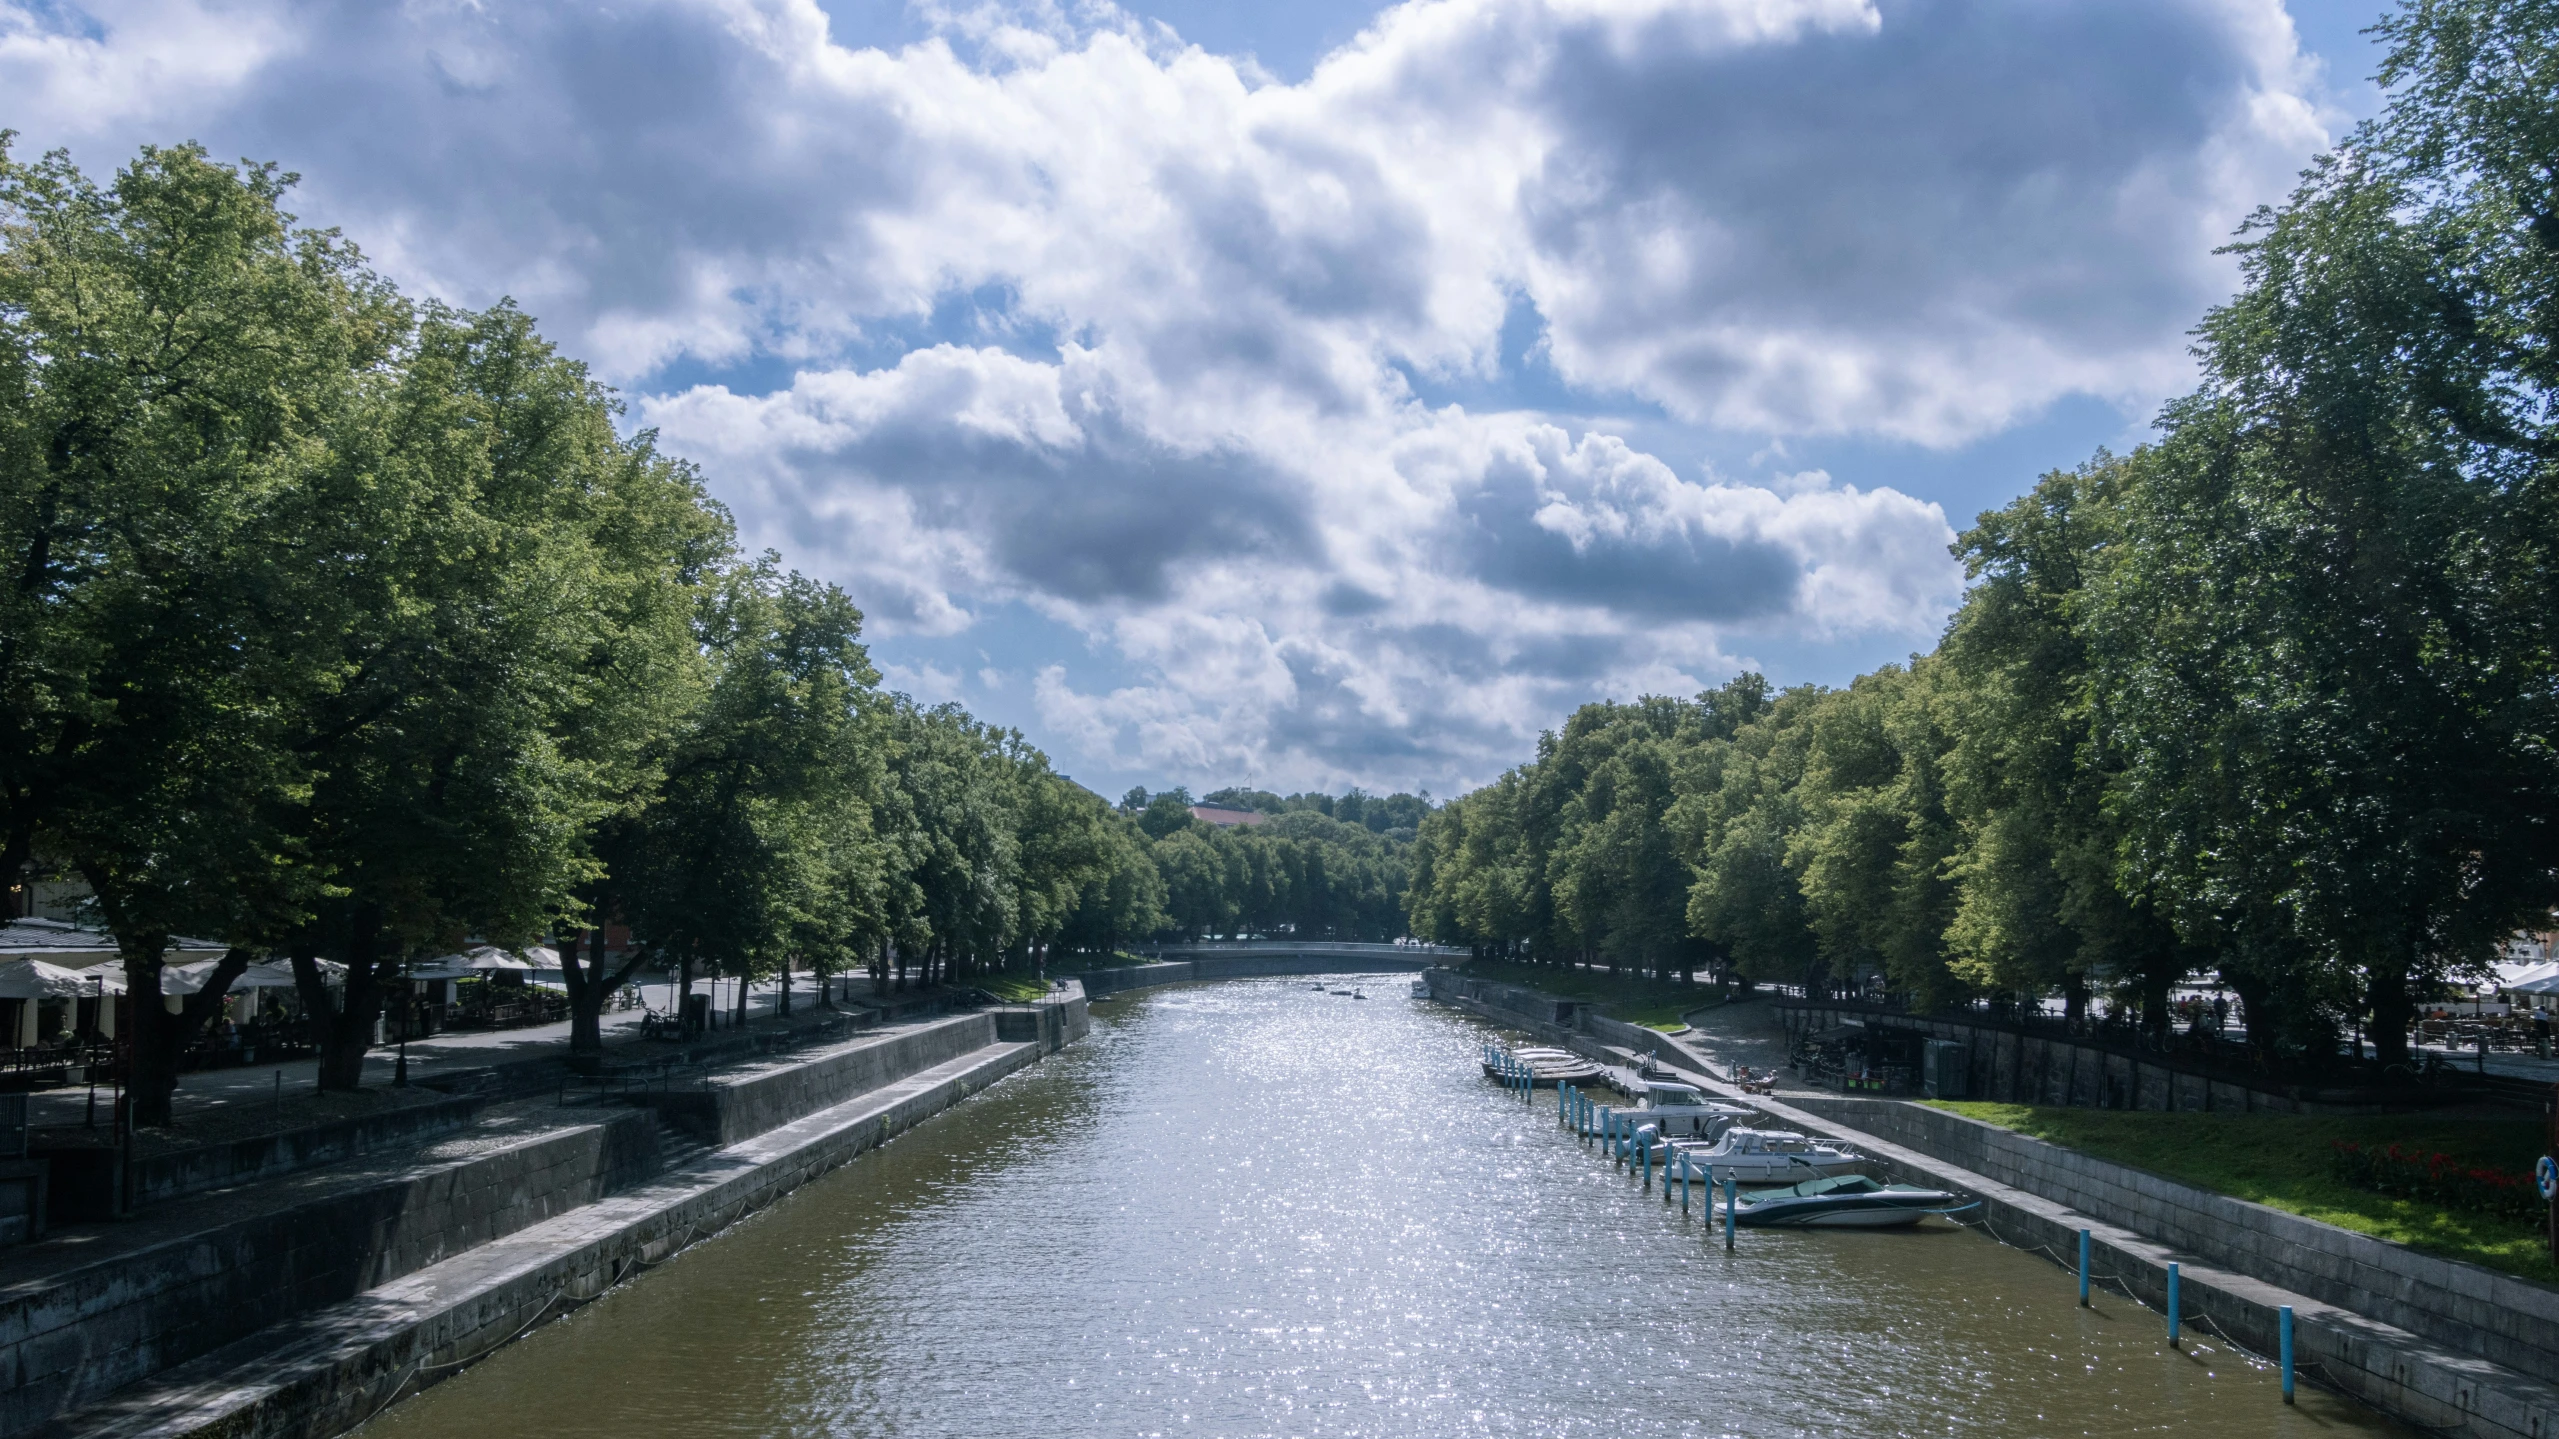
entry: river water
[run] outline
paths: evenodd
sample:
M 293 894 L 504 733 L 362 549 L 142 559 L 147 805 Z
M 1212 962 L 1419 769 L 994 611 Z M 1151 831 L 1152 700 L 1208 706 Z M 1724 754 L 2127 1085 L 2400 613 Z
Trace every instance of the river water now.
M 2334 1435 L 2408 1432 L 2308 1386 L 2287 1411 L 2272 1373 L 2207 1335 L 2168 1350 L 2157 1315 L 2118 1295 L 2079 1310 L 2070 1273 L 1939 1219 L 1907 1232 L 1742 1232 L 1732 1255 L 1703 1213 L 1685 1219 L 1557 1129 L 1550 1094 L 1527 1106 L 1486 1084 L 1476 1068 L 1485 1025 L 1408 996 L 1406 976 L 1360 980 L 1365 1002 L 1319 992 L 1303 979 L 1174 987 L 1097 1003 L 1093 1036 L 852 1163 L 738 1228 L 391 1410 L 364 1431 L 377 1439 L 676 1435 L 1123 1436 L 1790 1435 Z

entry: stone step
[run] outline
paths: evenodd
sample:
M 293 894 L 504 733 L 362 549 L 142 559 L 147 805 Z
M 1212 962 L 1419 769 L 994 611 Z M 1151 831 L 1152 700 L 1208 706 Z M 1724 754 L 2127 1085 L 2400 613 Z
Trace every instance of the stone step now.
M 996 1043 L 962 1055 L 736 1144 L 709 1151 L 641 1185 L 262 1331 L 134 1386 L 40 1431 L 46 1439 L 170 1439 L 215 1434 L 273 1439 L 321 1439 L 364 1423 L 406 1393 L 449 1376 L 550 1318 L 559 1316 L 1040 1057 L 1035 1043 Z
M 592 1201 L 646 1177 L 659 1167 L 656 1125 L 630 1110 L 562 1111 L 543 1104 L 498 1114 L 474 1130 L 397 1155 L 373 1157 L 173 1202 L 130 1222 L 67 1226 L 0 1259 L 0 1432 L 14 1433 L 305 1310 L 348 1297 Z

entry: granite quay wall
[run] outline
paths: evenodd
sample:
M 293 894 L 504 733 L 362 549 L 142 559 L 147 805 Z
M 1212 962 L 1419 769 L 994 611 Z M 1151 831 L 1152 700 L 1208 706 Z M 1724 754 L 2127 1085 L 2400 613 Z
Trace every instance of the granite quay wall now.
M 2333 1292 L 2411 1300 L 2400 1273 L 2424 1275 L 2430 1263 L 2466 1272 L 2450 1276 L 2459 1314 L 2476 1317 L 2522 1286 L 2529 1315 L 2546 1315 L 2549 1290 L 2466 1265 L 2431 1260 L 2331 1226 L 2265 1211 L 2315 1232 L 2308 1254 L 2282 1252 L 2287 1240 L 2271 1229 L 2245 1241 L 2224 1237 L 2215 1249 L 2164 1236 L 2162 1188 L 2184 1189 L 2119 1166 L 2031 1166 L 1998 1157 L 1984 1135 L 1947 1143 L 1948 1157 L 1928 1149 L 1937 1126 L 1910 1114 L 1943 1115 L 1902 1101 L 1756 1097 L 1725 1085 L 1688 1046 L 1674 1042 L 1663 1049 L 1666 1064 L 1676 1049 L 1711 1090 L 1788 1126 L 1846 1141 L 1870 1157 L 1883 1178 L 1952 1190 L 1982 1206 L 1965 1217 L 2004 1243 L 2043 1252 L 2065 1267 L 2073 1265 L 2079 1230 L 2091 1232 L 2093 1273 L 2137 1302 L 2156 1308 L 2164 1305 L 2167 1263 L 2180 1263 L 2181 1307 L 2189 1322 L 2262 1355 L 2276 1350 L 2280 1308 L 2296 1310 L 2296 1359 L 2304 1373 L 2383 1411 L 2432 1430 L 2484 1439 L 2559 1439 L 2559 1390 L 2545 1378 L 2559 1370 L 2532 1341 L 2541 1321 L 2509 1319 L 2474 1332 L 2475 1344 L 2454 1344 L 2286 1281 L 2307 1274 L 2346 1273 Z M 1428 976 L 1434 995 L 1489 1019 L 1580 1048 L 1592 1042 L 1551 1018 L 1563 1001 L 1531 991 L 1525 1003 L 1495 987 L 1438 970 Z M 2392 1251 L 2391 1268 L 2356 1271 L 2356 1242 Z M 1968 1158 L 2006 1170 L 2017 1183 L 1973 1167 Z M 2204 1203 L 2186 1223 L 2208 1223 L 2215 1206 Z M 2516 1362 L 2488 1358 L 2476 1344 L 2487 1344 Z M 1923 1142 L 1905 1144 L 1879 1129 Z
M 180 1150 L 135 1161 L 130 1172 L 133 1203 L 138 1206 L 344 1160 L 388 1147 L 412 1144 L 468 1127 L 487 1102 L 479 1096 L 464 1096 L 277 1134 Z
M 513 1234 L 288 1324 L 257 1340 L 194 1361 L 63 1421 L 47 1435 L 121 1439 L 221 1436 L 225 1439 L 325 1439 L 362 1424 L 407 1392 L 450 1376 L 485 1354 L 774 1202 L 793 1190 L 1042 1057 L 1038 1044 L 991 1045 L 700 1158 L 633 1189 Z
M 445 1162 L 424 1163 L 167 1239 L 93 1264 L 34 1274 L 0 1285 L 0 1432 L 13 1433 L 317 1305 L 338 1301 L 596 1200 L 656 1168 L 658 1130 L 648 1115 L 623 1111 Z
M 2414 1107 L 2425 1094 L 2251 1082 L 2204 1068 L 2194 1057 L 2139 1053 L 2063 1035 L 2020 1030 L 1953 1017 L 1897 1014 L 1867 1006 L 1779 998 L 1776 1004 L 1792 1035 L 1852 1023 L 1904 1030 L 1967 1044 L 1969 1098 L 2042 1105 L 2175 1111 L 2367 1114 Z M 2441 1100 L 2462 1097 L 2447 1091 Z
M 2559 1289 L 2413 1250 L 2337 1227 L 2196 1188 L 1941 1110 L 1889 1099 L 1795 1099 L 1794 1106 L 1944 1160 L 2114 1224 L 2122 1225 L 2219 1264 L 2365 1315 L 2521 1372 L 2559 1376 Z
M 1089 1006 L 1081 983 L 1073 979 L 1056 980 L 1051 996 L 1027 1005 L 1008 1005 L 991 1010 L 1000 1042 L 1024 1042 L 1038 1044 L 1044 1053 L 1054 1053 L 1090 1033 Z
M 995 1015 L 979 1012 L 930 1021 L 899 1033 L 866 1035 L 824 1049 L 707 1078 L 699 1101 L 683 1093 L 638 1096 L 681 1126 L 721 1146 L 734 1144 L 888 1083 L 998 1042 Z
M 2559 1390 L 2546 1381 L 2547 1368 L 2516 1369 L 2237 1267 L 2226 1267 L 2136 1226 L 2119 1223 L 1799 1106 L 1805 1100 L 1749 1100 L 1779 1122 L 1851 1143 L 1871 1157 L 1885 1178 L 1951 1189 L 1982 1204 L 1964 1219 L 2014 1247 L 2040 1250 L 2066 1269 L 2074 1265 L 2078 1231 L 2091 1233 L 2092 1277 L 2153 1310 L 2164 1307 L 2167 1265 L 2177 1261 L 2181 1271 L 2181 1310 L 2187 1323 L 2265 1357 L 2278 1349 L 2280 1308 L 2295 1309 L 2295 1355 L 2303 1375 L 2425 1429 L 2477 1439 L 2546 1439 L 2559 1433 Z M 1825 1108 L 1842 1101 L 1814 1100 Z
M 1603 1063 L 1624 1064 L 1648 1058 L 1667 1068 L 1706 1078 L 1710 1073 L 1703 1061 L 1659 1032 L 1605 1015 L 1594 1005 L 1560 998 L 1519 985 L 1468 977 L 1452 969 L 1433 967 L 1422 975 L 1434 999 L 1499 1023 L 1526 1030 L 1544 1042 L 1566 1048 Z

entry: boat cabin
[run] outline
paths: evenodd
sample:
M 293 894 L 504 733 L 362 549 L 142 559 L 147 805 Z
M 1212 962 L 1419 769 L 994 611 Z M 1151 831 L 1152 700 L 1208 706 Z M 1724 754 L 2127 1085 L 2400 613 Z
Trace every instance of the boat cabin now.
M 1652 1126 L 1661 1139 L 1688 1138 L 1714 1140 L 1752 1111 L 1710 1099 L 1695 1086 L 1674 1081 L 1643 1081 L 1642 1105 L 1635 1115 L 1638 1123 Z

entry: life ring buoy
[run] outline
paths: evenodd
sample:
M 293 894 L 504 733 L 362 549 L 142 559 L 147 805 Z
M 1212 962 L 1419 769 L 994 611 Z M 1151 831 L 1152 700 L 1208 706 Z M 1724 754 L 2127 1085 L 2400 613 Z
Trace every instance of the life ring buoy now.
M 2559 1160 L 2546 1155 L 2538 1159 L 2535 1169 L 2535 1181 L 2540 1194 L 2546 1200 L 2559 1199 Z

